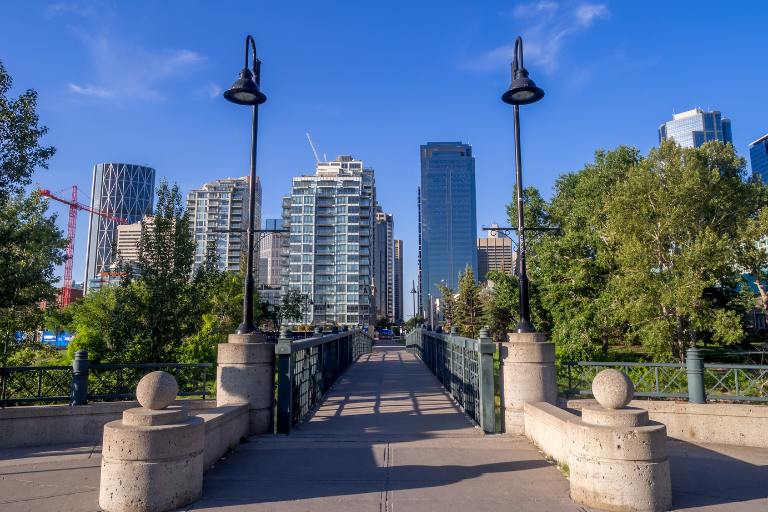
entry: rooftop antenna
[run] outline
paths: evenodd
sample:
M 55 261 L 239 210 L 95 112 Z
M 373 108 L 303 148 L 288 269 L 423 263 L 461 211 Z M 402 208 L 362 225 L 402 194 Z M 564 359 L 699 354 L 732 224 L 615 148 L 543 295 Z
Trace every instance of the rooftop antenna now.
M 306 136 L 314 156 L 314 157 L 319 164 L 320 160 L 318 156 L 318 154 L 312 140 L 309 132 L 306 132 Z

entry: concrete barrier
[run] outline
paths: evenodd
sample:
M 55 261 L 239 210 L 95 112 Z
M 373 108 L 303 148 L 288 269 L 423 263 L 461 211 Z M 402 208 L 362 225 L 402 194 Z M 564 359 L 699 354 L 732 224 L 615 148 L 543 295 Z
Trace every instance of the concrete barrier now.
M 57 405 L 22 406 L 0 409 L 0 449 L 34 446 L 44 446 L 62 444 L 101 444 L 104 424 L 121 418 L 124 411 L 139 406 L 137 401 L 123 401 L 119 402 L 96 402 L 81 406 Z M 174 404 L 188 410 L 192 416 L 216 408 L 216 402 L 212 400 L 176 400 Z
M 558 462 L 568 467 L 571 498 L 577 503 L 606 510 L 624 512 L 660 512 L 671 508 L 671 477 L 666 448 L 666 431 L 664 425 L 648 422 L 648 413 L 644 410 L 626 407 L 632 396 L 632 384 L 626 377 L 613 370 L 605 370 L 595 378 L 593 389 L 600 402 L 583 409 L 582 417 L 545 402 L 526 402 L 523 409 L 525 433 L 543 452 Z
M 249 403 L 233 404 L 212 408 L 198 415 L 190 415 L 188 409 L 173 405 L 178 388 L 175 378 L 166 372 L 152 372 L 143 377 L 137 386 L 136 395 L 141 406 L 123 411 L 122 419 L 107 423 L 104 428 L 99 499 L 99 506 L 107 512 L 163 512 L 187 505 L 197 500 L 202 495 L 203 471 L 211 466 L 228 450 L 248 434 L 250 420 Z
M 645 410 L 651 420 L 665 425 L 669 437 L 685 441 L 764 448 L 768 448 L 768 438 L 765 434 L 768 430 L 768 406 L 760 405 L 721 403 L 696 404 L 678 401 L 634 400 L 629 404 L 633 407 Z M 597 402 L 591 399 L 568 400 L 567 407 L 577 411 Z

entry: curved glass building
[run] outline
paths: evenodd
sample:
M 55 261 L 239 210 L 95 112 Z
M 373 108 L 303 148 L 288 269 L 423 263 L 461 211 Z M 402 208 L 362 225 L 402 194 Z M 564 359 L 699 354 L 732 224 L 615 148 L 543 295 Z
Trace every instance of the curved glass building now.
M 94 166 L 91 196 L 91 208 L 134 223 L 141 221 L 144 216 L 152 214 L 154 193 L 155 169 L 146 166 L 123 163 L 101 163 Z M 116 246 L 118 222 L 91 213 L 89 223 L 89 229 L 85 278 L 85 293 L 97 286 L 113 262 L 113 250 Z

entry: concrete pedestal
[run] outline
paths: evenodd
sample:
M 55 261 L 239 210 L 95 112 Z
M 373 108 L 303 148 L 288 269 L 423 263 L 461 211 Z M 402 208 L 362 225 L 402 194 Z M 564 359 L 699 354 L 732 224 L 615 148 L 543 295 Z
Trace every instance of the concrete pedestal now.
M 249 403 L 249 436 L 273 431 L 273 423 L 275 373 L 275 343 L 269 342 L 261 333 L 245 334 L 246 335 L 233 334 L 229 335 L 228 343 L 218 344 L 217 389 L 217 406 Z
M 666 427 L 660 424 L 649 424 L 646 411 L 634 408 L 606 409 L 598 405 L 582 410 L 582 422 L 572 427 L 569 459 L 571 498 L 578 503 L 610 511 L 633 512 L 659 512 L 669 510 L 671 506 L 671 478 L 666 446 Z
M 176 407 L 156 411 L 138 407 L 124 411 L 122 419 L 105 424 L 103 441 L 99 506 L 107 512 L 161 512 L 175 509 L 191 503 L 202 495 L 203 456 L 205 433 L 204 421 L 197 417 L 188 417 L 186 410 Z
M 503 429 L 505 433 L 520 435 L 524 434 L 524 424 L 523 407 L 526 402 L 547 402 L 555 405 L 557 394 L 554 343 L 548 342 L 545 333 L 508 333 L 508 341 L 499 344 L 500 358 L 501 407 L 502 411 Z

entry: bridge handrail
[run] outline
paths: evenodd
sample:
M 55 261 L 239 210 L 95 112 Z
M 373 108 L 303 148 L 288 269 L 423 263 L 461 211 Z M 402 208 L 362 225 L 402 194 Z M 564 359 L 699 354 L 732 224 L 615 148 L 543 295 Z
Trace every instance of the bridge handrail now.
M 296 341 L 289 337 L 287 331 L 282 333 L 275 348 L 277 359 L 277 433 L 289 433 L 294 426 L 304 421 L 313 411 L 339 376 L 363 354 L 372 352 L 373 339 L 360 329 L 322 335 Z
M 619 369 L 629 376 L 635 386 L 635 396 L 649 398 L 687 398 L 691 401 L 698 402 L 708 399 L 730 401 L 757 402 L 768 402 L 768 365 L 717 363 L 704 363 L 699 359 L 689 360 L 690 365 L 685 363 L 650 363 L 603 361 L 564 361 L 558 365 L 558 389 L 567 396 L 591 395 L 591 381 L 599 370 L 607 368 Z
M 490 338 L 486 328 L 482 329 L 478 340 L 459 336 L 455 331 L 450 334 L 439 333 L 420 328 L 416 328 L 406 334 L 406 346 L 408 350 L 421 359 L 434 374 L 466 414 L 486 432 L 495 432 L 495 385 L 493 361 L 497 346 Z
M 0 407 L 39 403 L 69 403 L 73 405 L 84 405 L 91 401 L 134 399 L 136 384 L 145 374 L 155 370 L 164 370 L 175 375 L 180 387 L 178 396 L 200 396 L 204 399 L 212 397 L 214 386 L 209 391 L 209 377 L 215 373 L 210 370 L 214 365 L 210 363 L 129 363 L 91 364 L 87 357 L 87 351 L 80 351 L 71 365 L 33 366 L 8 366 L 0 367 Z

